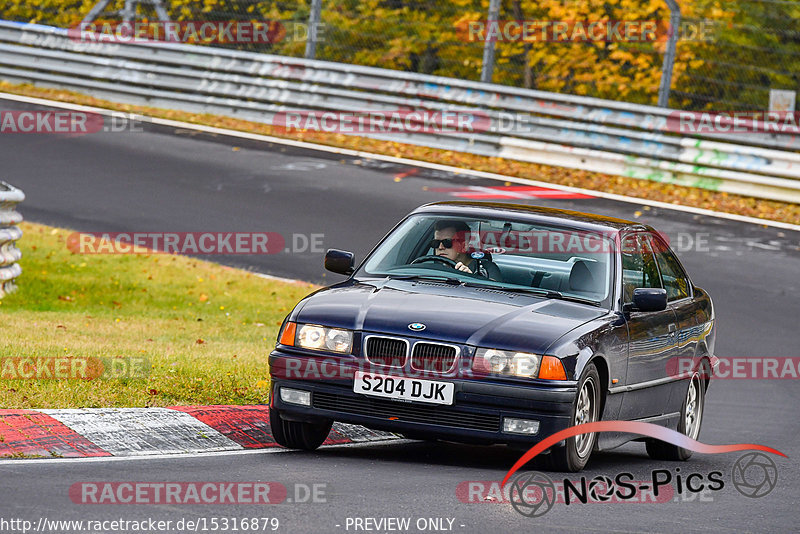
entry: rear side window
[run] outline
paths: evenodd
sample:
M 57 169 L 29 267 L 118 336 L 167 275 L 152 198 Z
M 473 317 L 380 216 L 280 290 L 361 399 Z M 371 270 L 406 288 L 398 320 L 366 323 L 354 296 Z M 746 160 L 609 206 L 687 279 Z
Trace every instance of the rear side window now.
M 655 256 L 660 270 L 664 288 L 666 289 L 668 300 L 670 301 L 682 299 L 690 296 L 689 282 L 685 272 L 671 250 L 664 244 L 658 240 L 654 239 Z
M 622 246 L 623 292 L 624 303 L 632 302 L 634 288 L 662 288 L 660 276 L 654 255 L 649 241 L 644 234 L 634 233 L 623 237 Z

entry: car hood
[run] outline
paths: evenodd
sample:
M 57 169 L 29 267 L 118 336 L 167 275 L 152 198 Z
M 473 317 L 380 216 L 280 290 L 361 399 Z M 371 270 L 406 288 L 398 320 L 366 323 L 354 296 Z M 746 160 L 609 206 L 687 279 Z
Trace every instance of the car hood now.
M 606 314 L 606 310 L 583 304 L 529 295 L 435 283 L 393 280 L 376 282 L 354 282 L 321 290 L 306 299 L 293 315 L 294 321 L 375 333 L 530 352 L 542 352 L 563 335 L 583 324 Z M 412 331 L 408 326 L 413 323 L 422 323 L 426 328 L 421 331 Z

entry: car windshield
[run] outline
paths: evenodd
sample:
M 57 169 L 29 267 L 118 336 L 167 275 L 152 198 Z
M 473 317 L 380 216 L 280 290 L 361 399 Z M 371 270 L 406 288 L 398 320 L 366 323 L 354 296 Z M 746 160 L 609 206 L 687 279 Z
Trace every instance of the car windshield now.
M 613 276 L 614 239 L 604 233 L 561 228 L 504 218 L 482 218 L 435 215 L 415 215 L 408 218 L 385 239 L 365 261 L 356 276 L 387 277 L 414 279 L 435 278 L 454 284 L 478 285 L 511 291 L 537 293 L 554 297 L 600 303 L 609 298 Z

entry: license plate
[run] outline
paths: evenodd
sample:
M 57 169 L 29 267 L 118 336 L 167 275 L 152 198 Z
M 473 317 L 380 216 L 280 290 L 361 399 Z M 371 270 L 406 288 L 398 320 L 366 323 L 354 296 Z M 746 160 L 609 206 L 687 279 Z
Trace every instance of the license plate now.
M 454 397 L 454 384 L 449 382 L 443 382 L 428 380 L 400 377 L 356 371 L 353 392 L 362 394 L 380 397 L 425 403 L 452 405 Z

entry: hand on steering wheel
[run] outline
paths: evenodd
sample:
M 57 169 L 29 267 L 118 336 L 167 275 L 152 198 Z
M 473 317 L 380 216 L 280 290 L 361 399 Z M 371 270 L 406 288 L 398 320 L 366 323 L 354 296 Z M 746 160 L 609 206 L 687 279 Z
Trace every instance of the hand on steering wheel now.
M 458 270 L 471 274 L 474 272 L 471 269 L 461 262 L 459 262 L 455 264 L 455 269 Z
M 456 267 L 456 262 L 449 258 L 443 256 L 433 255 L 426 255 L 415 259 L 410 264 L 415 264 L 429 262 L 437 262 L 442 263 L 446 265 L 455 269 Z
M 453 268 L 453 269 L 472 274 L 472 271 L 468 267 L 461 262 L 456 262 L 448 257 L 435 255 L 426 255 L 415 259 L 410 264 L 416 264 L 428 262 L 438 262 Z

